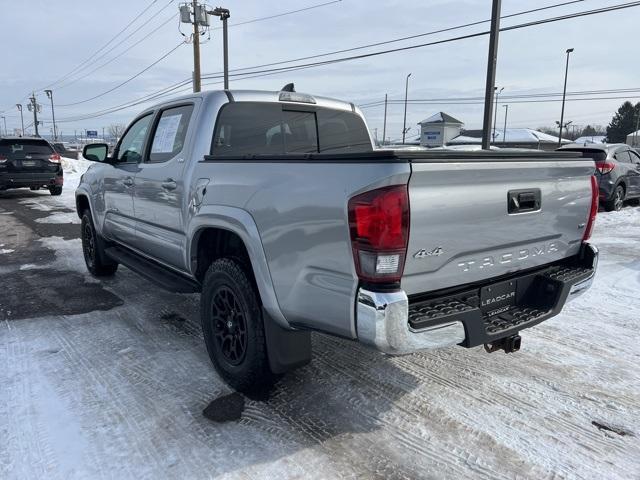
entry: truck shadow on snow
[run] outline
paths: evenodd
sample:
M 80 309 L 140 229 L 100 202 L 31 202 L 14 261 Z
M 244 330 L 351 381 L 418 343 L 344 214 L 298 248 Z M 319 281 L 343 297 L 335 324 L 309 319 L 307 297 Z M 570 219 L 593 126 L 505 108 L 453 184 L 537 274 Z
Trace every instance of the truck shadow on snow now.
M 208 400 L 193 394 L 187 408 L 199 427 L 195 430 L 200 441 L 206 443 L 213 457 L 226 457 L 225 461 L 216 464 L 209 473 L 213 476 L 240 471 L 256 465 L 269 464 L 308 448 L 322 451 L 339 465 L 363 472 L 389 472 L 384 477 L 418 478 L 422 475 L 409 465 L 398 464 L 391 459 L 386 443 L 378 441 L 374 433 L 397 422 L 396 416 L 415 415 L 395 407 L 401 399 L 419 386 L 420 378 L 394 364 L 393 359 L 353 342 L 320 334 L 312 334 L 313 356 L 311 363 L 284 376 L 267 395 L 249 398 L 235 393 L 217 376 L 204 351 L 196 301 L 170 296 L 162 307 L 151 307 L 155 324 L 183 345 L 188 344 L 195 349 L 204 369 L 209 370 L 216 378 L 215 384 L 200 387 L 214 391 Z M 242 449 L 242 455 L 225 454 Z M 180 385 L 189 380 L 172 379 Z M 260 448 L 247 448 L 258 443 Z

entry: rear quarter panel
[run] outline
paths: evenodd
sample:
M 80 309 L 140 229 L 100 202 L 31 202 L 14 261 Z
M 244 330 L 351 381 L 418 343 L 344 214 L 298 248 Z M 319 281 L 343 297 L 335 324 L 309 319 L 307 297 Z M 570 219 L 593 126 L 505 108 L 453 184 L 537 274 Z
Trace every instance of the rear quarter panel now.
M 258 229 L 268 264 L 269 272 L 281 312 L 291 325 L 306 326 L 349 338 L 355 338 L 354 300 L 358 282 L 354 267 L 348 225 L 347 202 L 350 197 L 365 190 L 393 184 L 404 184 L 408 181 L 410 170 L 408 163 L 371 164 L 361 163 L 291 162 L 253 162 L 249 161 L 225 162 L 210 161 L 201 163 L 198 175 L 213 178 L 207 189 L 206 202 L 212 205 L 226 205 L 242 208 L 252 216 Z

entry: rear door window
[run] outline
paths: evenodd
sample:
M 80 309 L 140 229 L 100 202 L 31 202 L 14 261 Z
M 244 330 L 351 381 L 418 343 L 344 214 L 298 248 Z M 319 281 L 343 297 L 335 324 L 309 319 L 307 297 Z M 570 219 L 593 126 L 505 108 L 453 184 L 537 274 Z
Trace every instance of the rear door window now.
M 211 152 L 214 156 L 301 153 L 339 153 L 372 151 L 371 144 L 366 126 L 361 118 L 353 113 L 313 107 L 299 107 L 277 103 L 236 102 L 227 104 L 222 110 L 217 121 Z
M 46 140 L 28 139 L 19 139 L 13 140 L 9 139 L 0 140 L 0 156 L 6 157 L 10 160 L 17 159 L 22 159 L 33 156 L 48 156 L 54 153 L 54 151 L 50 144 Z
M 163 110 L 156 125 L 149 155 L 149 162 L 163 162 L 172 158 L 182 151 L 184 145 L 189 122 L 193 109 L 193 105 L 186 105 Z
M 615 155 L 616 160 L 620 162 L 627 163 L 631 163 L 631 158 L 628 151 L 618 151 Z

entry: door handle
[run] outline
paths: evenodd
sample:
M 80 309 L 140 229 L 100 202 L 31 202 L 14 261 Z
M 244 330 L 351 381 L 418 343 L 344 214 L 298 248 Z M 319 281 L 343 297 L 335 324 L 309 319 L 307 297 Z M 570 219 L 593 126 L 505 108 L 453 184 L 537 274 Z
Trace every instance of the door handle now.
M 123 184 L 128 187 L 130 187 L 134 185 L 134 182 L 132 177 L 127 177 L 123 180 Z
M 166 190 L 175 190 L 177 187 L 177 183 L 172 179 L 168 179 L 161 183 L 162 188 Z

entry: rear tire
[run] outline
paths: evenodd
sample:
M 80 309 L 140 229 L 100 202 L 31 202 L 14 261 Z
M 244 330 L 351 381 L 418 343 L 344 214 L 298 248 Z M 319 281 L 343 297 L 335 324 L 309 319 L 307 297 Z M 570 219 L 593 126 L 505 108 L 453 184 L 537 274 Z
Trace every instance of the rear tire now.
M 49 187 L 50 194 L 53 196 L 57 196 L 61 195 L 63 188 L 62 186 L 51 186 L 53 187 Z
M 210 358 L 216 370 L 225 381 L 237 391 L 251 395 L 259 395 L 268 391 L 279 378 L 271 372 L 269 364 L 262 311 L 258 293 L 244 270 L 237 261 L 224 257 L 212 263 L 206 272 L 203 284 L 200 309 L 202 326 L 206 347 Z
M 97 277 L 110 276 L 114 274 L 118 268 L 118 264 L 106 258 L 103 247 L 105 241 L 96 233 L 91 214 L 89 210 L 85 210 L 82 215 L 81 228 L 81 233 L 83 252 L 86 266 L 90 273 Z
M 625 193 L 624 188 L 619 184 L 615 189 L 611 200 L 604 202 L 605 210 L 609 212 L 614 211 L 619 211 L 623 208 L 624 200 Z

